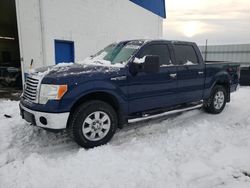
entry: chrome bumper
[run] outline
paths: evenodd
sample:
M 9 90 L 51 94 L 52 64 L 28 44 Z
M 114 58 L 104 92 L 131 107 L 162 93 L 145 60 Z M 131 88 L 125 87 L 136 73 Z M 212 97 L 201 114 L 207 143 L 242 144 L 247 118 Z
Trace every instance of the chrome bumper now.
M 20 109 L 22 117 L 22 118 L 31 123 L 37 125 L 35 126 L 51 129 L 65 129 L 67 126 L 67 121 L 69 116 L 69 112 L 61 113 L 48 113 L 31 110 L 25 107 L 21 104 L 20 105 Z M 24 114 L 28 114 L 32 117 L 33 121 L 32 122 L 28 120 L 27 115 Z

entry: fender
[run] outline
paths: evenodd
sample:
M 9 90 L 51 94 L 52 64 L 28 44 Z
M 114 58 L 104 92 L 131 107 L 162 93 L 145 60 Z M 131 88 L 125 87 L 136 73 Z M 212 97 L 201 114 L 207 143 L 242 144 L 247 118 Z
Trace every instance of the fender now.
M 216 84 L 225 84 L 229 86 L 230 85 L 230 81 L 229 74 L 225 71 L 221 71 L 219 72 L 212 77 L 210 78 L 212 78 L 209 82 L 209 78 L 206 78 L 205 84 L 204 99 L 210 98 L 209 97 L 211 94 L 212 90 Z M 230 97 L 230 92 L 229 95 Z
M 63 100 L 65 104 L 63 105 L 67 106 L 68 110 L 70 111 L 70 110 L 76 102 L 85 96 L 89 94 L 99 92 L 103 92 L 111 95 L 116 98 L 116 99 L 125 112 L 127 112 L 128 108 L 123 105 L 128 104 L 128 100 L 126 95 L 127 90 L 126 87 L 119 87 L 114 84 L 110 82 L 104 81 L 93 81 L 91 82 L 86 82 L 79 85 L 75 85 L 68 90 L 70 91 L 66 93 Z M 82 88 L 84 88 L 84 92 L 83 90 Z M 121 89 L 124 88 L 124 90 Z

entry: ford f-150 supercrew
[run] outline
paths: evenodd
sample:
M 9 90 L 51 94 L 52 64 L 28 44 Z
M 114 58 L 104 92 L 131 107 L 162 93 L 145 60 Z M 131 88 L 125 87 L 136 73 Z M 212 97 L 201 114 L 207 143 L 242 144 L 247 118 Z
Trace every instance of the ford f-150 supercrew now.
M 105 144 L 112 138 L 117 128 L 122 128 L 129 120 L 142 117 L 180 109 L 184 109 L 193 105 L 202 104 L 205 111 L 214 114 L 221 113 L 225 106 L 230 100 L 230 93 L 236 90 L 239 82 L 240 69 L 239 65 L 222 62 L 204 62 L 201 54 L 196 44 L 191 42 L 170 41 L 160 40 L 131 40 L 111 44 L 96 54 L 87 58 L 82 62 L 65 64 L 65 63 L 43 69 L 38 69 L 29 74 L 26 79 L 25 88 L 20 103 L 20 112 L 23 119 L 35 126 L 41 127 L 48 130 L 56 130 L 67 129 L 70 133 L 75 141 L 82 147 L 89 148 Z

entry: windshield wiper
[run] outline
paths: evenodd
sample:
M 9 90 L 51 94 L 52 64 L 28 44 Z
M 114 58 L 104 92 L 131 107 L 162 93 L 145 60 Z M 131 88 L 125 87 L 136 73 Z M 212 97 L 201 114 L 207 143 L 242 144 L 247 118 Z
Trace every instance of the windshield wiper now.
M 103 66 L 103 62 L 99 61 L 94 61 L 94 63 L 102 64 Z

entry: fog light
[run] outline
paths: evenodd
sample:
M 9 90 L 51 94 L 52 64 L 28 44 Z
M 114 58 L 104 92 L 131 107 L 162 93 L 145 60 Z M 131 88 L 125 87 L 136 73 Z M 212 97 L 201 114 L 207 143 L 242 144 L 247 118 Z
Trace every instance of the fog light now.
M 46 118 L 42 116 L 42 117 L 39 118 L 40 122 L 44 125 L 47 125 L 47 119 Z

